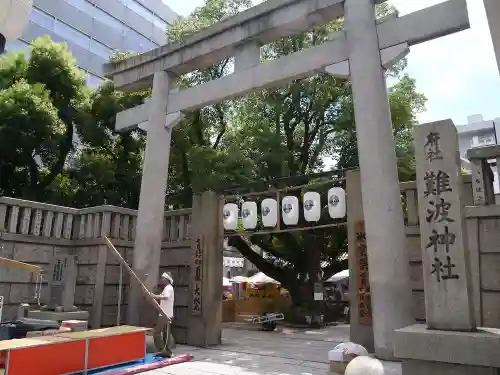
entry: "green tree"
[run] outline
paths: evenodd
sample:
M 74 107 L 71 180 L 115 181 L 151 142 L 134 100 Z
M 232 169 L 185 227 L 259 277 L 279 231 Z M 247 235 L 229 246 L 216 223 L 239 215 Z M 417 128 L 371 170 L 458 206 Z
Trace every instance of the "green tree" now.
M 172 150 L 168 192 L 169 198 L 167 203 L 171 205 L 190 207 L 193 193 L 217 188 L 224 184 L 230 185 L 247 183 L 253 179 L 251 160 L 245 157 L 238 143 L 232 142 L 237 137 L 232 121 L 234 106 L 232 101 L 218 103 L 189 113 L 183 121 L 174 130 L 172 140 Z M 204 6 L 198 7 L 187 17 L 181 20 L 168 30 L 168 40 L 173 41 L 181 40 L 191 34 L 234 15 L 251 6 L 251 0 L 205 0 Z M 192 72 L 181 77 L 178 81 L 178 85 L 182 88 L 193 87 L 222 77 L 231 73 L 234 59 L 226 58 L 210 67 Z
M 295 81 L 281 88 L 257 92 L 237 101 L 229 101 L 191 112 L 174 130 L 169 177 L 168 205 L 189 206 L 193 192 L 258 181 L 267 189 L 270 180 L 279 177 L 304 175 L 324 169 L 326 158 L 335 159 L 337 166 L 356 166 L 355 134 L 350 85 L 348 81 L 320 74 L 305 80 Z M 345 228 L 340 228 L 255 237 L 251 242 L 235 236 L 229 242 L 263 271 L 280 281 L 292 291 L 295 301 L 300 304 L 311 298 L 313 284 L 320 269 L 325 279 L 346 265 L 338 260 L 346 250 Z M 124 186 L 134 193 L 135 200 L 138 196 L 138 177 L 132 177 L 137 183 L 117 183 L 114 174 L 108 171 L 121 169 L 114 163 L 117 149 L 106 147 L 99 153 L 83 153 L 79 169 L 79 188 L 100 200 L 107 193 L 105 202 L 117 204 L 110 197 L 109 189 L 114 189 L 116 199 L 122 198 Z M 396 83 L 390 88 L 390 99 L 400 155 L 411 161 L 411 144 L 408 137 L 416 115 L 423 105 L 423 97 L 416 93 L 413 80 L 400 75 L 404 65 L 404 60 L 388 73 Z M 249 6 L 246 0 L 207 0 L 204 6 L 196 9 L 190 16 L 182 20 L 169 31 L 169 40 L 182 40 L 189 34 L 226 18 Z M 338 21 L 316 28 L 314 32 L 284 39 L 263 48 L 263 59 L 277 58 L 324 42 L 330 33 L 341 28 L 341 23 Z M 180 78 L 177 84 L 183 89 L 232 74 L 232 59 L 225 59 L 211 67 L 190 73 Z M 107 117 L 105 137 L 101 134 L 97 139 L 121 139 L 113 134 L 114 112 L 126 106 L 118 106 Z M 135 130 L 128 135 L 143 142 L 143 134 Z M 84 135 L 92 149 L 103 147 Z M 140 154 L 137 150 L 134 168 L 138 168 Z M 257 245 L 266 255 L 257 254 L 253 245 Z M 412 171 L 411 165 L 402 161 L 400 165 Z M 134 176 L 140 175 L 137 169 L 127 169 Z M 383 14 L 391 10 L 385 7 L 379 10 Z M 275 187 L 287 187 L 285 183 L 276 183 Z M 87 176 L 83 185 L 81 176 Z M 143 146 L 137 143 L 138 150 Z
M 141 178 L 141 169 L 145 140 L 145 135 L 142 130 L 138 129 L 118 134 L 114 131 L 116 114 L 121 111 L 141 104 L 150 94 L 149 90 L 127 93 L 115 90 L 112 82 L 106 81 L 90 95 L 90 106 L 83 119 L 83 124 L 78 133 L 80 142 L 78 147 L 78 151 L 68 171 L 69 193 L 65 198 L 80 207 L 107 204 L 115 205 L 134 209 L 138 207 Z
M 75 60 L 67 50 L 67 45 L 53 43 L 47 36 L 34 40 L 30 49 L 30 56 L 26 57 L 24 53 L 10 53 L 0 58 L 0 195 L 4 195 L 42 201 L 46 199 L 49 188 L 64 170 L 67 159 L 73 148 L 73 136 L 81 121 L 81 117 L 88 103 L 88 91 L 85 87 L 85 74 L 77 68 Z
M 69 180 L 68 199 L 81 205 L 92 205 L 105 203 L 137 208 L 140 189 L 142 155 L 145 139 L 145 132 L 137 129 L 119 134 L 114 133 L 116 112 L 138 105 L 150 94 L 149 90 L 136 93 L 124 93 L 114 90 L 112 83 L 107 82 L 91 95 L 91 110 L 85 122 L 81 136 L 82 144 Z M 227 101 L 188 113 L 183 121 L 173 131 L 169 173 L 167 207 L 190 207 L 193 193 L 217 187 L 224 183 L 233 184 L 252 180 L 251 162 L 245 158 L 237 144 L 227 141 L 234 138 L 234 131 L 231 122 L 233 104 Z M 251 5 L 250 0 L 207 0 L 205 6 L 195 9 L 191 16 L 178 22 L 168 30 L 168 37 L 170 41 L 180 40 L 204 27 L 235 14 Z M 177 84 L 182 88 L 190 87 L 223 77 L 231 71 L 232 59 L 226 59 L 210 67 L 191 73 L 179 78 Z M 118 52 L 111 57 L 111 62 L 133 55 L 129 52 Z
M 95 90 L 85 89 L 85 78 L 64 45 L 52 43 L 49 38 L 40 38 L 34 42 L 29 59 L 22 54 L 10 54 L 0 59 L 0 194 L 78 206 L 98 205 L 104 203 L 137 208 L 145 134 L 139 128 L 120 135 L 114 131 L 116 113 L 139 104 L 150 94 L 149 90 L 132 93 L 117 92 L 110 81 Z M 298 197 L 306 190 L 319 190 L 324 197 L 328 185 L 318 185 L 324 178 L 304 179 L 298 177 L 334 167 L 354 167 L 358 165 L 350 82 L 323 74 L 319 74 L 307 79 L 298 80 L 279 88 L 259 91 L 239 100 L 224 102 L 188 113 L 173 133 L 167 205 L 177 207 L 190 206 L 192 193 L 224 186 L 253 184 L 253 190 L 289 187 L 290 181 L 269 182 L 284 177 L 295 177 L 294 184 L 310 183 L 309 187 L 295 193 Z M 300 305 L 309 302 L 318 273 L 325 279 L 346 266 L 341 257 L 347 246 L 345 228 L 337 228 L 253 237 L 249 240 L 238 236 L 232 237 L 230 243 L 261 270 L 281 282 L 291 291 L 295 302 Z M 387 73 L 390 78 L 389 96 L 401 179 L 411 178 L 414 173 L 411 128 L 416 122 L 416 115 L 424 108 L 425 98 L 416 91 L 415 81 L 402 73 L 406 64 L 403 60 Z M 190 34 L 233 15 L 250 6 L 250 0 L 206 0 L 204 5 L 169 29 L 169 40 L 181 40 Z M 324 42 L 332 32 L 341 28 L 341 19 L 307 33 L 283 39 L 262 48 L 263 59 L 275 59 Z M 184 89 L 232 74 L 233 59 L 225 59 L 210 67 L 179 77 L 178 85 Z M 385 5 L 378 8 L 379 15 L 387 14 L 391 9 Z M 121 59 L 131 53 L 118 53 L 111 59 Z M 72 143 L 77 134 L 79 140 L 78 147 Z M 255 249 L 264 250 L 260 255 Z
M 324 162 L 330 159 L 333 168 L 352 168 L 358 166 L 356 136 L 350 82 L 324 74 L 318 74 L 310 78 L 296 81 L 280 88 L 253 93 L 240 102 L 235 118 L 239 133 L 240 146 L 249 158 L 254 161 L 255 175 L 264 180 L 287 176 L 299 176 L 317 172 L 328 167 Z M 342 256 L 347 251 L 346 228 L 340 228 L 281 233 L 247 238 L 231 237 L 229 244 L 235 247 L 261 270 L 279 281 L 289 289 L 296 304 L 307 304 L 312 300 L 314 283 L 320 274 L 323 281 L 346 266 Z M 416 115 L 424 109 L 425 97 L 416 91 L 415 81 L 402 73 L 406 63 L 404 60 L 386 73 L 393 83 L 388 90 L 397 146 L 398 162 L 402 179 L 408 179 L 414 175 L 411 129 L 416 122 Z M 281 40 L 266 46 L 263 50 L 265 59 L 275 59 L 325 42 L 330 34 L 342 26 L 339 20 L 315 29 L 311 32 Z M 379 8 L 379 15 L 387 14 L 391 9 L 386 6 Z M 256 246 L 265 252 L 261 254 L 255 251 Z M 286 187 L 281 183 L 276 183 L 275 188 Z M 306 190 L 322 190 L 311 186 Z M 322 197 L 327 195 L 324 187 Z

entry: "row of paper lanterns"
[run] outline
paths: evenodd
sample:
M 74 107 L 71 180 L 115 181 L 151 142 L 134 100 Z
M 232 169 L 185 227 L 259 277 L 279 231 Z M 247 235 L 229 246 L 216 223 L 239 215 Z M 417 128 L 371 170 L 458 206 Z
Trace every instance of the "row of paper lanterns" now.
M 328 208 L 329 216 L 333 219 L 337 219 L 344 218 L 346 214 L 346 202 L 344 189 L 339 187 L 335 187 L 328 190 Z M 306 192 L 302 198 L 304 219 L 308 222 L 316 222 L 320 221 L 322 208 L 320 194 L 316 192 Z M 290 226 L 297 225 L 299 220 L 299 212 L 300 208 L 299 199 L 295 196 L 286 196 L 282 199 L 281 206 L 281 217 L 285 225 Z M 273 228 L 277 226 L 278 216 L 278 203 L 275 199 L 267 198 L 261 202 L 261 207 L 262 223 L 264 227 Z M 241 206 L 241 216 L 244 229 L 256 229 L 258 222 L 258 210 L 257 203 L 253 201 L 244 201 Z M 223 215 L 224 230 L 236 230 L 238 225 L 239 213 L 239 208 L 237 204 L 233 203 L 224 204 Z
M 244 258 L 228 257 L 224 257 L 223 260 L 223 266 L 226 267 L 243 268 L 244 264 Z

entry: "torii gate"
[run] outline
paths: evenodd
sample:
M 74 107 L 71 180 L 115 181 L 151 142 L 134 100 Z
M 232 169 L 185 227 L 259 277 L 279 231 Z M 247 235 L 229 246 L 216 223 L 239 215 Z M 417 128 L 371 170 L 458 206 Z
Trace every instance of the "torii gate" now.
M 362 190 L 371 284 L 375 351 L 378 358 L 393 359 L 392 330 L 413 324 L 408 261 L 405 252 L 406 242 L 391 118 L 384 75 L 384 70 L 406 55 L 410 46 L 469 28 L 466 0 L 451 0 L 399 18 L 397 13 L 376 21 L 374 6 L 386 0 L 268 0 L 235 16 L 192 35 L 182 41 L 160 47 L 152 51 L 105 66 L 106 75 L 113 80 L 118 89 L 131 90 L 153 86 L 152 97 L 143 104 L 117 114 L 116 131 L 123 131 L 139 126 L 147 130 L 147 135 L 134 254 L 133 266 L 138 273 L 147 275 L 146 284 L 150 287 L 157 282 L 172 129 L 182 117 L 182 113 L 240 96 L 253 90 L 279 85 L 294 79 L 304 78 L 322 71 L 338 76 L 351 77 L 362 183 Z M 345 28 L 326 43 L 275 60 L 260 62 L 260 46 L 284 37 L 300 33 L 343 16 Z M 210 65 L 230 56 L 235 56 L 234 74 L 191 88 L 174 90 L 175 77 Z M 133 297 L 129 308 L 129 324 L 137 322 L 137 303 Z
M 484 0 L 484 5 L 489 25 L 490 32 L 496 59 L 499 72 L 500 72 L 500 2 L 493 0 Z

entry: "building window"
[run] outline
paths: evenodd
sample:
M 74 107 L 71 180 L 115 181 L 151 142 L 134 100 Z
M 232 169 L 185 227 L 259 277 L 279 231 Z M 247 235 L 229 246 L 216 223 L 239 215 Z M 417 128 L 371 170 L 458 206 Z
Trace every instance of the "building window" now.
M 90 42 L 90 37 L 84 34 L 68 25 L 58 20 L 56 22 L 54 31 L 64 37 L 89 50 Z
M 84 12 L 93 16 L 95 12 L 95 6 L 87 1 L 88 0 L 65 0 L 67 3 L 80 10 Z
M 495 136 L 493 135 L 482 135 L 480 136 L 473 136 L 470 142 L 470 148 L 496 144 Z
M 89 87 L 96 88 L 102 83 L 103 79 L 91 73 L 86 73 L 88 74 L 87 79 L 87 84 Z
M 140 34 L 129 28 L 124 32 L 124 36 L 127 40 L 129 44 L 129 45 L 133 45 L 137 52 L 145 52 L 150 50 L 156 47 L 157 46 L 148 39 Z
M 129 0 L 125 1 L 122 1 L 128 8 L 137 14 L 143 17 L 147 20 L 152 23 L 157 27 L 162 29 L 166 31 L 168 25 L 164 20 L 159 17 L 153 12 L 144 6 L 136 0 Z
M 495 144 L 495 141 L 494 136 L 488 135 L 484 135 L 482 136 L 478 136 L 478 144 L 481 145 L 488 145 Z
M 91 16 L 95 19 L 117 30 L 121 31 L 123 35 L 129 37 L 130 33 L 134 39 L 133 43 L 140 46 L 137 52 L 145 52 L 157 47 L 159 46 L 147 38 L 141 35 L 121 21 L 113 17 L 105 11 L 101 9 L 96 5 L 92 4 L 87 0 L 64 0 L 69 4 Z M 155 25 L 163 30 L 167 30 L 168 24 L 146 8 L 138 3 L 134 0 L 120 0 L 123 4 L 136 13 L 142 16 Z M 101 47 L 99 55 L 103 56 L 103 50 Z
M 20 40 L 15 40 L 17 41 L 8 42 L 6 45 L 6 52 L 24 51 L 25 53 L 29 53 L 29 50 L 30 44 Z
M 154 13 L 149 10 L 139 3 L 133 0 L 129 0 L 126 6 L 135 13 L 141 16 L 152 23 L 155 17 Z
M 168 27 L 168 24 L 164 21 L 161 19 L 157 17 L 155 17 L 154 21 L 153 19 L 153 24 L 157 27 L 161 29 L 161 30 L 166 32 Z
M 94 15 L 94 18 L 109 26 L 118 30 L 122 30 L 126 27 L 124 24 L 108 14 L 104 11 L 97 7 L 93 8 L 95 9 L 94 13 L 91 14 Z
M 109 59 L 110 55 L 112 54 L 113 50 L 105 45 L 93 39 L 90 42 L 90 48 L 91 52 L 92 52 L 106 59 L 106 60 Z
M 30 20 L 35 23 L 49 30 L 53 30 L 54 26 L 55 18 L 48 14 L 36 8 L 33 8 L 30 16 Z

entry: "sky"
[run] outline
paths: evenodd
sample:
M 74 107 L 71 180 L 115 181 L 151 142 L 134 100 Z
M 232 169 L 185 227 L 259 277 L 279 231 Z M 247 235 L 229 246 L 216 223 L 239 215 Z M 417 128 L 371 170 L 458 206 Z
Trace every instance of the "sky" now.
M 468 115 L 481 114 L 485 120 L 490 120 L 500 116 L 500 109 L 498 105 L 498 95 L 500 91 L 500 76 L 498 72 L 482 0 L 467 0 L 471 26 L 469 30 L 411 47 L 406 72 L 412 77 L 416 79 L 417 89 L 427 97 L 426 110 L 419 118 L 421 123 L 450 118 L 458 125 L 466 124 Z M 400 12 L 400 16 L 443 2 L 445 0 L 389 0 Z M 162 0 L 177 13 L 186 16 L 196 7 L 203 5 L 204 0 Z M 254 0 L 255 4 L 260 1 Z

